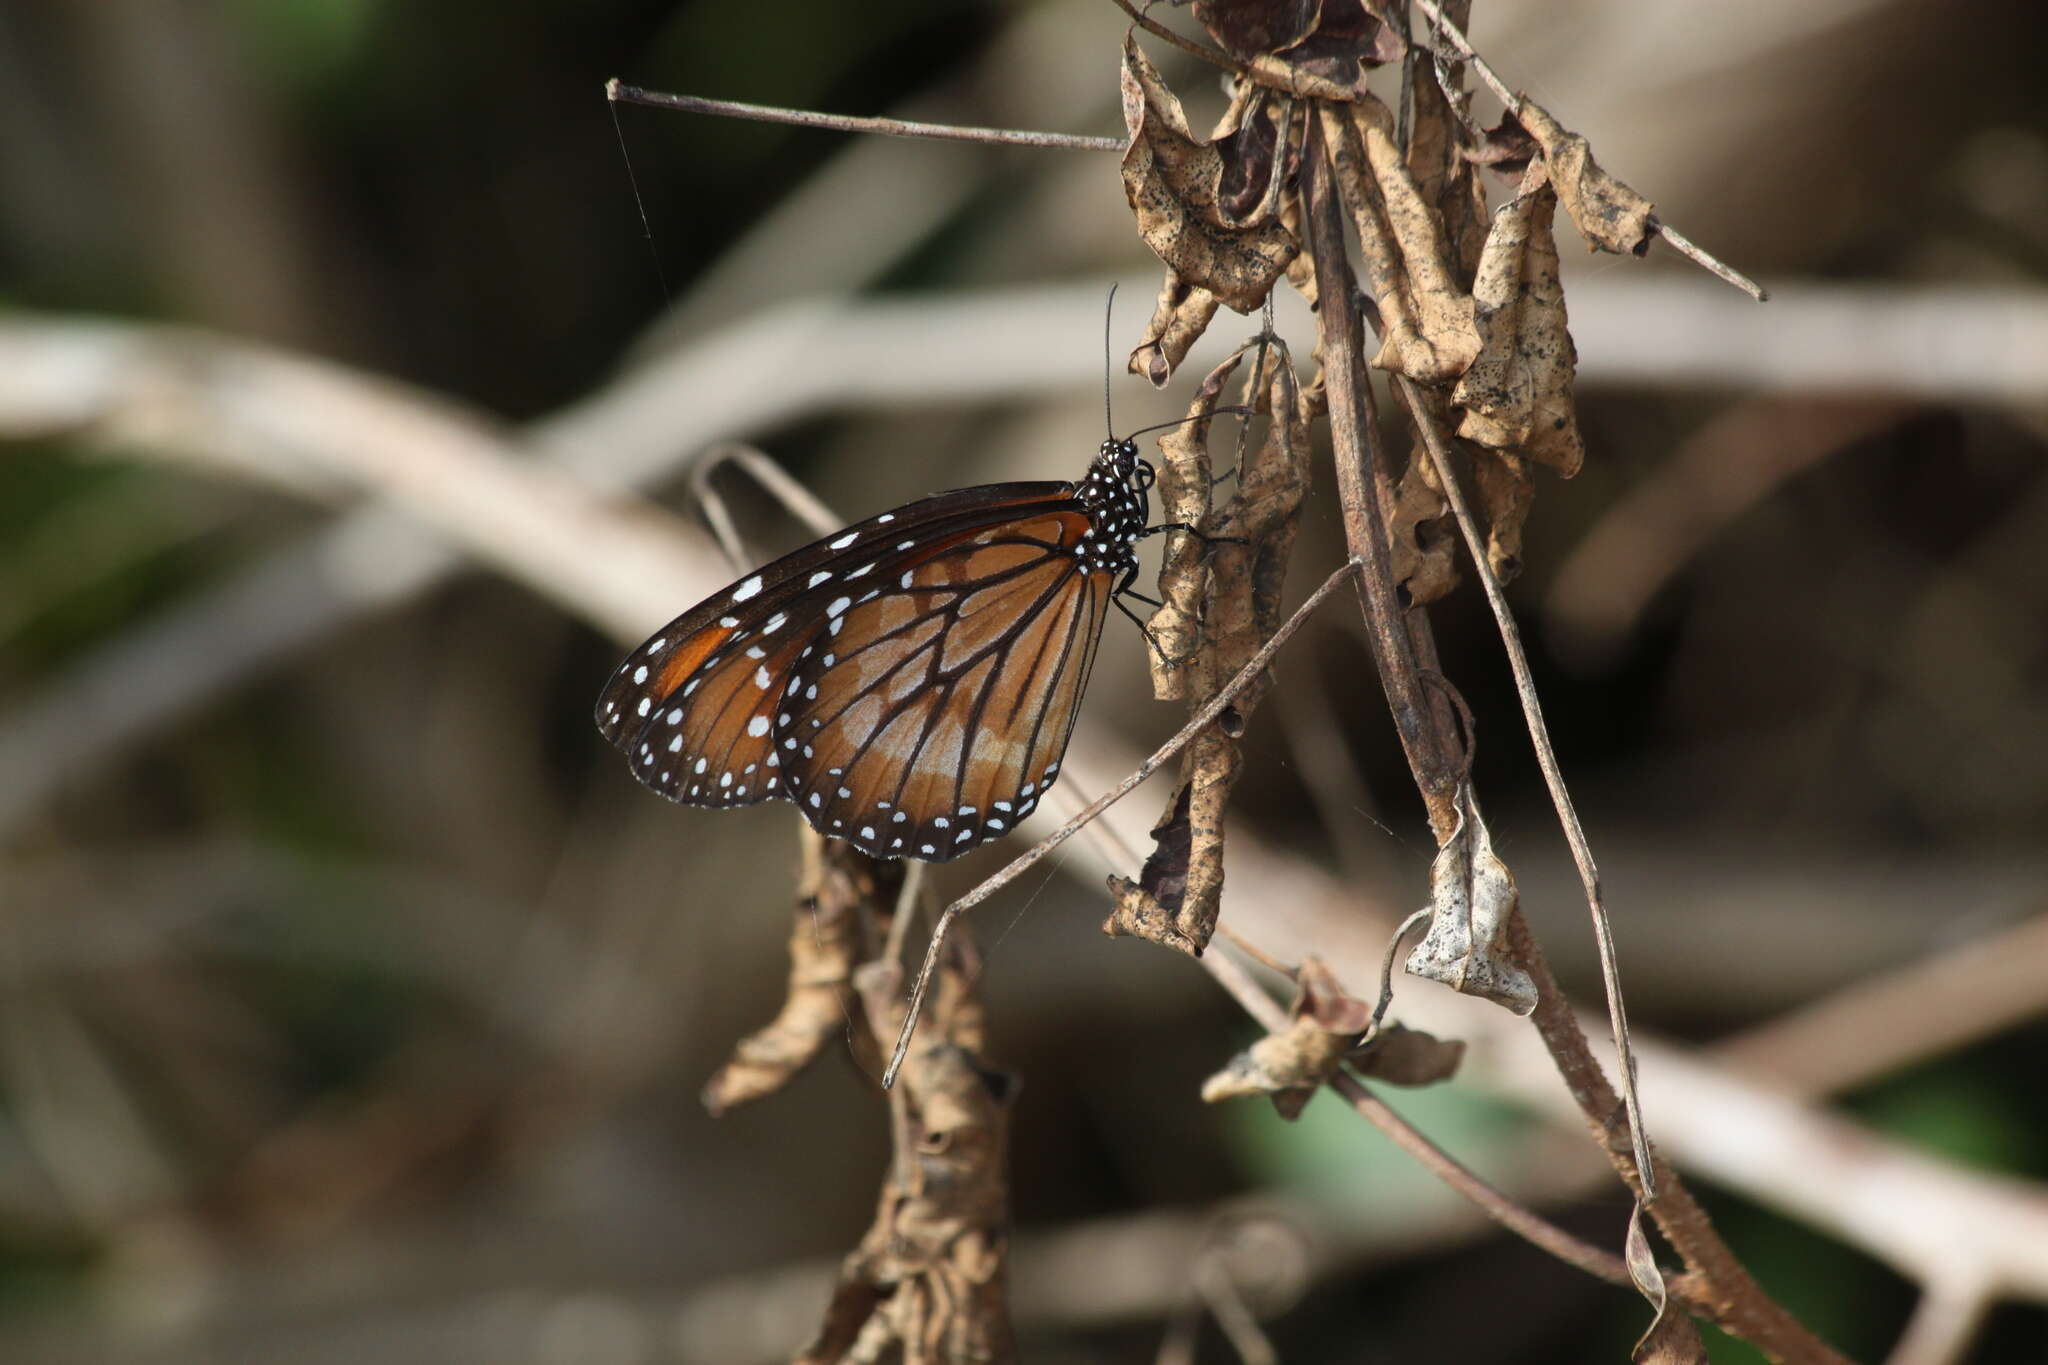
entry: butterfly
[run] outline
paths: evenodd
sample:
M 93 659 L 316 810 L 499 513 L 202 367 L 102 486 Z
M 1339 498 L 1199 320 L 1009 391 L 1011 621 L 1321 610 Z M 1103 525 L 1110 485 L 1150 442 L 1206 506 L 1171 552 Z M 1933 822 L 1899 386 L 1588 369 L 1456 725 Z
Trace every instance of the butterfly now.
M 938 493 L 851 526 L 749 574 L 682 614 L 629 655 L 606 684 L 596 707 L 597 728 L 626 755 L 633 777 L 671 800 L 693 806 L 734 807 L 780 798 L 792 801 L 815 830 L 876 857 L 948 862 L 1009 831 L 1033 810 L 1058 775 L 1110 604 L 1133 592 L 1139 538 L 1180 525 L 1147 527 L 1154 471 L 1129 437 L 1104 441 L 1082 481 L 1007 482 Z

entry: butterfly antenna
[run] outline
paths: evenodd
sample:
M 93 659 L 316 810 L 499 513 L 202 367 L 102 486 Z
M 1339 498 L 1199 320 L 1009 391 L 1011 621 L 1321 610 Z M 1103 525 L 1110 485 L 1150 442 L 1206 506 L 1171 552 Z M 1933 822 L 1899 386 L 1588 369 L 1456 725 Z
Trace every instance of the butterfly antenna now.
M 1244 406 L 1230 405 L 1217 407 L 1208 412 L 1184 417 L 1142 428 L 1128 434 L 1124 439 L 1129 440 L 1148 433 L 1207 419 L 1222 415 L 1253 416 L 1254 410 Z
M 1117 286 L 1113 283 L 1109 290 L 1105 306 L 1104 349 L 1104 389 L 1106 432 L 1111 439 L 1115 440 L 1111 398 L 1112 348 L 1111 344 L 1113 304 Z

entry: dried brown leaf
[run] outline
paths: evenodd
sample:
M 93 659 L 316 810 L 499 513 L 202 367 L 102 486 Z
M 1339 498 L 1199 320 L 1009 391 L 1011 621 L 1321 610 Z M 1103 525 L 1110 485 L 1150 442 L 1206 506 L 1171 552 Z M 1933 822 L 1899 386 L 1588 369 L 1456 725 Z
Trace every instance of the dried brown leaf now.
M 785 1000 L 773 1022 L 738 1042 L 729 1060 L 708 1081 L 700 1098 L 714 1117 L 775 1092 L 815 1059 L 827 1043 L 846 1034 L 852 1013 L 852 976 L 865 947 L 859 913 L 862 905 L 880 906 L 893 897 L 901 878 L 900 866 L 871 860 L 844 844 L 804 832 L 804 865 L 789 943 L 790 968 Z
M 1407 161 L 1421 198 L 1436 207 L 1454 277 L 1469 290 L 1488 225 L 1485 194 L 1476 167 L 1465 157 L 1463 145 L 1470 94 L 1463 89 L 1463 63 L 1444 62 L 1442 85 L 1428 66 L 1418 70 L 1411 97 L 1411 127 Z M 1470 3 L 1446 5 L 1446 18 L 1463 26 Z M 1459 93 L 1457 103 L 1446 93 L 1445 84 Z
M 1472 462 L 1481 508 L 1487 524 L 1486 554 L 1491 571 L 1499 582 L 1506 583 L 1518 577 L 1522 567 L 1522 531 L 1533 502 L 1534 483 L 1525 460 L 1502 452 L 1479 457 Z
M 1320 18 L 1321 6 L 1294 0 L 1194 0 L 1192 11 L 1219 46 L 1236 60 L 1246 61 L 1262 54 L 1272 53 L 1300 42 Z
M 1197 0 L 1195 12 L 1222 47 L 1245 66 L 1255 81 L 1296 96 L 1343 101 L 1363 95 L 1371 69 L 1402 58 L 1408 46 L 1398 31 L 1377 13 L 1379 6 L 1362 0 Z
M 1148 653 L 1156 698 L 1177 701 L 1188 693 L 1189 671 L 1202 638 L 1204 606 L 1209 577 L 1201 541 L 1195 536 L 1179 532 L 1168 536 L 1159 577 L 1162 604 L 1146 625 L 1151 637 Z M 1185 412 L 1188 420 L 1168 430 L 1159 440 L 1161 463 L 1158 491 L 1161 500 L 1160 521 L 1191 526 L 1205 535 L 1211 528 L 1212 465 L 1208 451 L 1211 420 L 1227 383 L 1244 358 L 1242 349 L 1225 358 L 1206 375 Z
M 1299 991 L 1290 1012 L 1293 1019 L 1286 1030 L 1268 1035 L 1232 1059 L 1204 1083 L 1201 1096 L 1207 1103 L 1261 1094 L 1270 1095 L 1283 1118 L 1294 1119 L 1317 1088 L 1328 1081 L 1357 1046 L 1359 1035 L 1372 1025 L 1372 1006 L 1349 994 L 1322 961 L 1311 956 L 1304 960 L 1298 972 Z
M 1007 1306 L 1008 1213 L 1004 1172 L 1009 1100 L 1014 1087 L 1003 1076 L 985 1070 L 971 1049 L 948 1043 L 922 1049 L 906 1063 L 897 1088 L 904 1096 L 901 1127 L 904 1143 L 892 1178 L 885 1180 L 874 1222 L 861 1244 L 842 1264 L 839 1280 L 816 1336 L 796 1358 L 797 1365 L 825 1365 L 881 1358 L 893 1342 L 905 1361 L 1009 1362 L 1018 1358 Z
M 1632 1349 L 1631 1360 L 1637 1365 L 1706 1365 L 1709 1358 L 1695 1324 L 1683 1308 L 1671 1302 L 1663 1274 L 1657 1263 L 1644 1228 L 1643 1208 L 1639 1203 L 1632 1211 L 1625 1242 L 1625 1263 L 1633 1281 L 1655 1312 L 1652 1323 Z
M 1180 929 L 1177 914 L 1185 898 L 1192 834 L 1188 811 L 1190 792 L 1185 784 L 1179 787 L 1166 813 L 1150 832 L 1155 845 L 1136 882 L 1113 874 L 1107 879 L 1114 906 L 1102 929 L 1107 935 L 1140 937 L 1198 958 L 1206 945 L 1206 935 L 1198 944 Z
M 1448 503 L 1436 482 L 1431 464 L 1424 451 L 1421 458 L 1412 457 L 1395 489 L 1394 505 L 1389 516 L 1389 537 L 1392 575 L 1409 605 L 1424 605 L 1447 596 L 1459 583 L 1456 564 L 1457 538 Z
M 1287 143 L 1288 128 L 1292 123 L 1293 102 L 1242 76 L 1236 79 L 1232 101 L 1211 136 L 1224 162 L 1219 188 L 1219 209 L 1224 223 L 1235 228 L 1254 227 L 1274 219 L 1285 187 L 1291 150 Z
M 1372 1025 L 1373 1006 L 1347 992 L 1333 972 L 1317 957 L 1310 955 L 1303 960 L 1297 972 L 1298 997 L 1293 1007 L 1295 1016 L 1311 1018 L 1325 1031 L 1355 1039 Z
M 1133 36 L 1126 36 L 1121 82 L 1128 141 L 1122 164 L 1123 181 L 1143 239 L 1170 269 L 1240 312 L 1250 312 L 1260 304 L 1299 248 L 1278 219 L 1239 229 L 1227 222 L 1221 200 L 1224 161 L 1218 147 L 1193 137 L 1180 104 L 1139 49 Z
M 1500 124 L 1486 130 L 1478 143 L 1465 151 L 1463 155 L 1471 164 L 1489 167 L 1504 174 L 1520 174 L 1540 150 L 1539 143 L 1510 115 L 1504 116 Z
M 1318 106 L 1342 198 L 1359 236 L 1366 281 L 1379 313 L 1382 344 L 1372 363 L 1375 367 L 1401 373 L 1420 383 L 1438 384 L 1460 376 L 1480 353 L 1481 341 L 1473 316 L 1473 299 L 1454 279 L 1436 212 L 1423 198 L 1394 142 L 1391 113 L 1369 94 L 1350 106 Z
M 1424 1031 L 1409 1028 L 1396 1022 L 1387 1024 L 1347 1057 L 1347 1063 L 1362 1076 L 1405 1087 L 1418 1087 L 1446 1081 L 1455 1075 L 1467 1048 L 1462 1040 L 1442 1040 Z
M 1154 313 L 1138 346 L 1130 354 L 1126 369 L 1146 377 L 1157 389 L 1165 387 L 1195 342 L 1203 335 L 1220 304 L 1212 292 L 1188 282 L 1170 269 L 1166 272 Z
M 1548 112 L 1525 96 L 1519 96 L 1518 121 L 1541 146 L 1553 186 L 1583 238 L 1594 248 L 1625 254 L 1642 255 L 1657 230 L 1652 202 L 1607 173 L 1592 157 L 1588 140 L 1563 128 Z
M 1281 596 L 1301 505 L 1309 480 L 1307 418 L 1287 350 L 1274 339 L 1265 358 L 1264 393 L 1249 396 L 1273 415 L 1263 441 L 1244 456 L 1234 494 L 1213 520 L 1215 537 L 1191 562 L 1172 558 L 1182 547 L 1169 544 L 1169 564 L 1161 579 L 1162 597 L 1171 602 L 1192 583 L 1199 593 L 1201 638 L 1181 688 L 1192 710 L 1200 707 L 1235 678 L 1279 625 Z M 1190 843 L 1180 900 L 1168 903 L 1182 938 L 1206 946 L 1221 908 L 1226 808 L 1243 763 L 1238 737 L 1270 684 L 1270 674 L 1241 691 L 1215 727 L 1201 734 L 1186 750 L 1174 808 L 1186 810 Z M 1172 540 L 1193 543 L 1193 537 L 1177 533 Z
M 1485 347 L 1453 391 L 1453 401 L 1466 409 L 1456 434 L 1481 445 L 1534 459 L 1569 477 L 1580 469 L 1584 454 L 1572 391 L 1576 354 L 1570 335 L 1551 225 L 1557 200 L 1540 167 L 1533 167 L 1523 183 L 1523 192 L 1496 210 L 1480 263 L 1474 294 Z
M 1533 1011 L 1538 997 L 1533 979 L 1513 960 L 1508 944 L 1508 924 L 1519 900 L 1512 874 L 1491 849 L 1489 832 L 1470 798 L 1461 801 L 1461 827 L 1440 847 L 1432 869 L 1431 921 L 1425 938 L 1411 953 L 1404 966 L 1409 973 L 1445 984 L 1460 992 L 1493 1001 L 1521 1016 Z

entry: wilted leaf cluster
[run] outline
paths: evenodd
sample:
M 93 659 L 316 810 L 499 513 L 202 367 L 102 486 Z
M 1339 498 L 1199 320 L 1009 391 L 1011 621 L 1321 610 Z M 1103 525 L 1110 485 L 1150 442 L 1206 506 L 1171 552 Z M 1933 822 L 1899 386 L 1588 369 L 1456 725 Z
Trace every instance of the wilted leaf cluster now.
M 1572 394 L 1575 364 L 1551 223 L 1560 201 L 1590 245 L 1639 254 L 1657 229 L 1650 203 L 1599 168 L 1585 141 L 1524 96 L 1497 128 L 1483 133 L 1470 123 L 1454 62 L 1416 61 L 1405 123 L 1366 83 L 1372 71 L 1411 52 L 1409 42 L 1381 5 L 1363 0 L 1198 0 L 1192 11 L 1239 68 L 1229 77 L 1230 106 L 1206 139 L 1194 135 L 1178 100 L 1131 37 L 1126 39 L 1122 82 L 1128 134 L 1122 175 L 1141 235 L 1167 266 L 1158 304 L 1129 368 L 1163 386 L 1223 306 L 1249 313 L 1283 276 L 1314 304 L 1313 270 L 1303 253 L 1298 177 L 1310 119 L 1318 123 L 1359 248 L 1359 273 L 1381 345 L 1371 364 L 1414 381 L 1467 450 L 1487 527 L 1489 565 L 1503 579 L 1519 571 L 1522 529 L 1533 494 L 1530 461 L 1569 477 L 1584 461 Z M 1410 455 L 1389 527 L 1397 580 L 1412 604 L 1436 600 L 1457 583 L 1447 507 L 1426 460 Z M 1519 177 L 1510 197 L 1489 216 L 1477 171 L 1481 166 Z

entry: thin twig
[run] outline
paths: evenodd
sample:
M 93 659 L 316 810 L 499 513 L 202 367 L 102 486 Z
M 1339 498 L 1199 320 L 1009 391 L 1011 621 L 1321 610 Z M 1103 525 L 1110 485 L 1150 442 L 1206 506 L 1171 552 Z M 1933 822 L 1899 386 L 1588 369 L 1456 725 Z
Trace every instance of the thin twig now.
M 1527 1209 L 1457 1161 L 1350 1075 L 1341 1073 L 1328 1083 L 1359 1114 L 1455 1191 L 1506 1228 L 1566 1262 L 1612 1283 L 1629 1284 L 1627 1271 L 1621 1260 L 1575 1237 Z M 1206 955 L 1201 961 L 1212 977 L 1271 1034 L 1285 1031 L 1290 1024 L 1284 1009 L 1254 983 L 1237 964 L 1219 955 Z
M 1117 138 L 928 123 L 881 117 L 846 116 L 651 91 L 625 85 L 614 77 L 605 85 L 608 100 L 690 112 L 828 130 L 923 139 L 1072 150 L 1123 151 L 1126 140 Z
M 1612 935 L 1598 872 L 1589 843 L 1558 764 L 1516 621 L 1486 557 L 1485 541 L 1455 474 L 1445 439 L 1425 405 L 1423 393 L 1405 375 L 1394 376 L 1435 469 L 1441 490 L 1453 510 L 1496 623 L 1512 672 L 1527 731 L 1582 883 L 1592 920 L 1617 1057 L 1620 1090 L 1629 1121 L 1634 1158 L 1646 1205 L 1656 1198 L 1655 1178 L 1635 1080 L 1635 1066 Z
M 890 1088 L 906 1054 L 928 984 L 950 925 L 958 915 L 976 906 L 1027 870 L 1132 790 L 1196 738 L 1248 686 L 1257 680 L 1270 660 L 1324 600 L 1358 570 L 1357 560 L 1349 560 L 1330 575 L 1228 683 L 1177 732 L 1115 787 L 1087 805 L 1081 812 L 978 886 L 946 907 L 934 928 L 925 961 L 912 992 L 901 1031 L 882 1085 Z
M 1719 278 L 1750 295 L 1757 303 L 1769 300 L 1769 292 L 1753 280 L 1706 251 L 1676 229 L 1653 217 L 1651 223 L 1657 235 L 1661 237 L 1673 248 Z
M 1510 90 L 1472 45 L 1461 30 L 1445 15 L 1433 0 L 1414 0 L 1415 5 L 1431 18 L 1434 27 L 1471 65 L 1509 113 L 1520 116 L 1521 98 Z M 1670 245 L 1707 270 L 1761 302 L 1768 298 L 1767 292 L 1755 282 L 1705 251 L 1675 230 L 1652 219 L 1655 231 L 1666 238 Z
M 1161 25 L 1147 16 L 1129 0 L 1113 0 L 1132 20 L 1138 27 L 1204 61 L 1233 72 L 1240 70 L 1239 64 L 1223 53 L 1203 46 Z
M 1309 119 L 1302 169 L 1303 216 L 1315 267 L 1332 448 L 1347 547 L 1363 566 L 1360 581 L 1361 606 L 1377 669 L 1393 721 L 1439 842 L 1458 824 L 1452 800 L 1457 768 L 1419 681 L 1417 664 L 1393 583 L 1389 541 L 1374 488 L 1378 451 L 1365 365 L 1363 327 L 1344 244 L 1344 226 L 1321 119 Z

